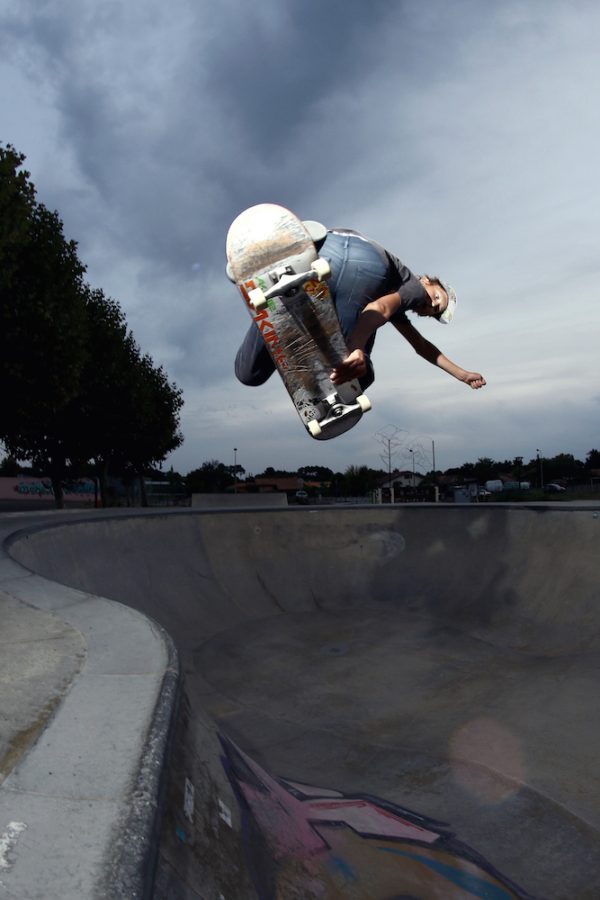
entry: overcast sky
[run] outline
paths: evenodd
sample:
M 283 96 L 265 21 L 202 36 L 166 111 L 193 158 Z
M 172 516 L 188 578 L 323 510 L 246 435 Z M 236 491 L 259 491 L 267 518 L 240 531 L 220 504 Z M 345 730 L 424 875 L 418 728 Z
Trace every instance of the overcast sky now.
M 434 445 L 438 469 L 489 456 L 500 459 L 571 452 L 579 458 L 600 445 L 600 3 L 583 0 L 259 0 L 0 0 L 0 139 L 24 154 L 41 202 L 58 211 L 88 270 L 88 282 L 119 301 L 139 344 L 184 392 L 183 445 L 165 464 L 184 474 L 208 460 L 237 461 L 253 474 L 269 467 L 383 465 L 377 433 L 394 428 L 403 444 L 392 462 L 408 467 L 409 447 Z M 391 325 L 380 330 L 373 356 L 377 380 L 368 392 L 374 408 L 351 433 L 321 444 L 307 436 L 278 377 L 257 389 L 236 383 L 232 359 L 250 320 L 233 285 L 224 276 L 224 243 L 228 225 L 243 208 L 264 201 L 286 205 L 303 217 L 360 230 L 395 252 L 415 273 L 438 273 L 456 286 L 460 304 L 452 326 L 414 319 L 421 332 L 461 367 L 483 373 L 489 385 L 475 392 L 417 357 Z

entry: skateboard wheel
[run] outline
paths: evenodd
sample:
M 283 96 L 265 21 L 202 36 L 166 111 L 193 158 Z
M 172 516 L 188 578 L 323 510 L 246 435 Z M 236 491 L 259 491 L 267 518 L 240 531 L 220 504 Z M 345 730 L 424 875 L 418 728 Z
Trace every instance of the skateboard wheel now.
M 329 277 L 331 273 L 331 269 L 329 264 L 327 260 L 319 257 L 314 262 L 312 266 L 313 271 L 317 274 L 318 278 L 322 281 Z
M 261 288 L 255 288 L 249 292 L 248 296 L 251 304 L 256 310 L 260 310 L 264 308 L 267 304 L 267 300 Z
M 362 395 L 357 396 L 356 401 L 363 412 L 370 411 L 372 407 L 371 403 L 366 395 L 362 394 Z
M 320 425 L 316 419 L 312 419 L 308 424 L 308 429 L 311 435 L 316 438 L 321 434 L 322 430 Z

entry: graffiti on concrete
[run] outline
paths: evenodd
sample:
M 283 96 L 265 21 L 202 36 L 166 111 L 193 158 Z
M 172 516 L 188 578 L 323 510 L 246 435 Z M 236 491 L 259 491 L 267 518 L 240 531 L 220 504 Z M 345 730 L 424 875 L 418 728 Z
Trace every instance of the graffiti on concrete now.
M 245 852 L 258 895 L 264 900 L 292 897 L 351 900 L 365 897 L 387 899 L 433 900 L 442 897 L 446 900 L 534 900 L 529 894 L 504 877 L 478 853 L 455 838 L 446 825 L 374 796 L 360 794 L 352 795 L 271 776 L 227 738 L 222 736 L 223 764 L 240 806 Z
M 49 479 L 41 479 L 39 480 L 21 480 L 15 485 L 14 490 L 21 494 L 50 495 L 53 493 L 52 485 Z M 63 483 L 63 489 L 66 494 L 87 494 L 94 493 L 95 487 L 94 482 L 89 480 L 81 480 L 74 482 L 67 482 Z
M 43 500 L 52 501 L 54 497 L 51 480 L 47 477 L 23 476 L 16 477 L 0 477 L 0 500 Z M 63 482 L 63 490 L 65 498 L 76 500 L 93 498 L 96 491 L 96 485 L 93 479 L 83 478 Z

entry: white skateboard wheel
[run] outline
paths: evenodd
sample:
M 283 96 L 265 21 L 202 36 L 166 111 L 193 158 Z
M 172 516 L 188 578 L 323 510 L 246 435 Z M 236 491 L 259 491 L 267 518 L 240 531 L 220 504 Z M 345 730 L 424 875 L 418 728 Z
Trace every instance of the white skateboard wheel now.
M 261 288 L 255 288 L 249 292 L 249 300 L 252 305 L 256 310 L 260 310 L 264 308 L 267 304 L 267 300 Z
M 367 396 L 365 394 L 357 396 L 356 401 L 363 413 L 364 412 L 371 410 L 372 406 Z
M 316 438 L 321 434 L 322 430 L 320 425 L 317 420 L 313 419 L 308 424 L 308 429 L 311 435 Z
M 330 266 L 327 260 L 319 257 L 314 262 L 312 265 L 313 270 L 321 281 L 324 280 L 330 276 L 331 272 Z

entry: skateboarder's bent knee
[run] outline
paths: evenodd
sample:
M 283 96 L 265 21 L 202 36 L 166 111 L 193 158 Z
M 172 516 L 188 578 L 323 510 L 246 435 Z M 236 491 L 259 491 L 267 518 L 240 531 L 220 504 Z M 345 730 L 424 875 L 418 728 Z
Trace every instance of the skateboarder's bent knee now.
M 255 326 L 252 323 L 236 356 L 234 369 L 237 379 L 246 386 L 259 386 L 265 383 L 276 369 L 262 337 Z

